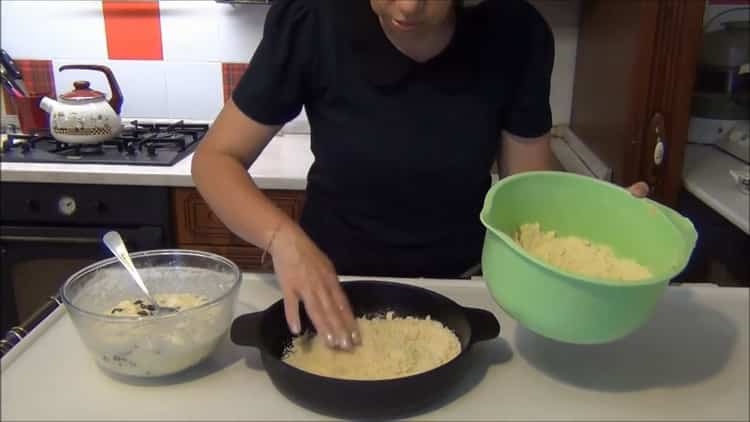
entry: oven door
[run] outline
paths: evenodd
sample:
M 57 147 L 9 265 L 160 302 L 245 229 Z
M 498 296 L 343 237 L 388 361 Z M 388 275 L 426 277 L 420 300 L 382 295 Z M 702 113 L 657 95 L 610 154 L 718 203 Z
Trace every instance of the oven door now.
M 0 227 L 0 249 L 2 256 L 2 333 L 24 321 L 53 296 L 57 294 L 60 288 L 69 276 L 87 265 L 112 256 L 101 241 L 102 235 L 111 229 L 97 228 L 23 226 L 4 226 Z M 138 228 L 117 228 L 131 251 L 165 248 L 165 233 L 161 227 L 140 227 Z

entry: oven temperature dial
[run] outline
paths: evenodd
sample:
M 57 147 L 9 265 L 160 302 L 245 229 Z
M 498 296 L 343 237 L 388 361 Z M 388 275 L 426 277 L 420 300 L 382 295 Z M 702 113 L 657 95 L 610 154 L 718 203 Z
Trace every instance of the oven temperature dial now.
M 77 210 L 77 205 L 75 199 L 68 196 L 64 196 L 59 199 L 58 204 L 58 209 L 61 214 L 68 216 L 72 215 Z

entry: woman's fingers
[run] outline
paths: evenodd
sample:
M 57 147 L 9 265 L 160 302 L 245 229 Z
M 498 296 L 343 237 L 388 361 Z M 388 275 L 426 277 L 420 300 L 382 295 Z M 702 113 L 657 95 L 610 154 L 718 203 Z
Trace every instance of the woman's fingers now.
M 325 287 L 317 291 L 322 310 L 329 323 L 329 326 L 332 328 L 337 347 L 348 350 L 353 346 L 350 325 L 346 320 L 346 316 L 342 312 L 338 304 L 334 298 L 331 289 Z
M 330 290 L 335 306 L 346 328 L 347 332 L 351 339 L 353 344 L 357 345 L 361 343 L 361 339 L 359 333 L 350 304 L 340 284 L 337 282 Z
M 301 325 L 299 313 L 299 299 L 295 292 L 289 291 L 284 291 L 284 310 L 287 323 L 291 332 L 295 335 L 299 335 L 301 332 Z
M 645 197 L 649 195 L 650 189 L 647 183 L 641 181 L 631 185 L 628 189 L 634 196 L 639 197 Z
M 285 230 L 279 230 L 273 249 L 274 268 L 283 291 L 285 316 L 292 332 L 299 333 L 300 329 L 299 301 L 303 302 L 307 313 L 318 334 L 322 336 L 329 346 L 348 349 L 359 342 L 358 335 L 351 335 L 356 328 L 349 305 L 339 283 L 335 269 L 330 261 L 305 234 L 301 229 L 294 225 L 287 225 Z
M 330 347 L 336 347 L 338 343 L 334 331 L 329 322 L 328 318 L 318 297 L 317 292 L 312 289 L 308 289 L 303 293 L 302 297 L 306 311 L 316 329 L 318 335 L 322 336 L 323 338 Z

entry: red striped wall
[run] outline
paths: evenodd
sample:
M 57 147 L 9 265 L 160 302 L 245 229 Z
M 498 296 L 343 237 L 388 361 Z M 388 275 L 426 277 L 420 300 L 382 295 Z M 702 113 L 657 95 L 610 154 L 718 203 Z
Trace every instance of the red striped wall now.
M 159 5 L 158 1 L 114 1 L 104 0 L 102 4 L 105 26 L 108 55 L 110 59 L 151 60 L 162 60 L 162 44 Z

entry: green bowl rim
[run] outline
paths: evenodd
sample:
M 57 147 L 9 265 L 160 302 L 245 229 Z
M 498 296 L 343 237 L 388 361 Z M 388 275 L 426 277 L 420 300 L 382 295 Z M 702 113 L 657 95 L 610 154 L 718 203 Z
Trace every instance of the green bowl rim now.
M 486 194 L 480 214 L 480 220 L 486 228 L 509 244 L 512 250 L 523 258 L 539 265 L 544 269 L 558 275 L 596 285 L 603 285 L 623 287 L 639 287 L 647 285 L 654 285 L 668 281 L 685 269 L 687 263 L 680 268 L 673 271 L 665 278 L 654 276 L 638 280 L 616 280 L 582 275 L 566 271 L 551 265 L 528 253 L 522 248 L 509 236 L 503 232 L 491 226 L 486 219 L 486 215 L 491 207 L 490 198 L 494 196 L 494 192 L 503 186 L 521 179 L 543 175 L 554 175 L 560 177 L 574 178 L 585 182 L 604 186 L 612 190 L 622 192 L 637 201 L 652 201 L 646 198 L 638 198 L 634 196 L 626 189 L 618 185 L 591 177 L 567 172 L 546 170 L 544 171 L 530 171 L 516 174 L 502 178 L 491 187 Z M 659 213 L 661 218 L 676 231 L 679 231 L 664 213 Z

